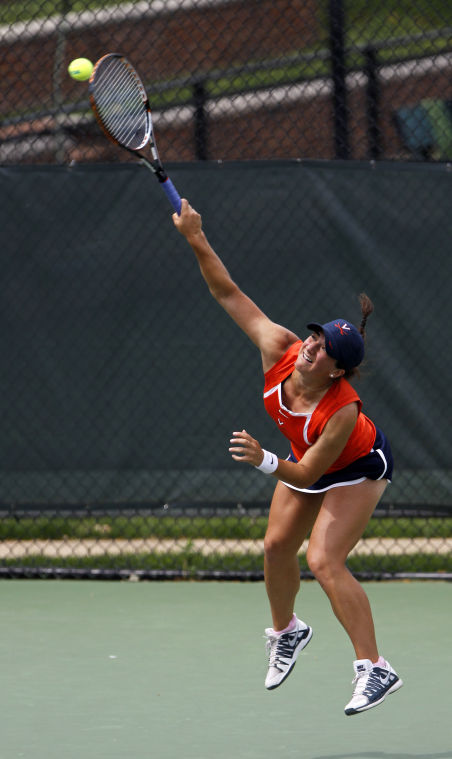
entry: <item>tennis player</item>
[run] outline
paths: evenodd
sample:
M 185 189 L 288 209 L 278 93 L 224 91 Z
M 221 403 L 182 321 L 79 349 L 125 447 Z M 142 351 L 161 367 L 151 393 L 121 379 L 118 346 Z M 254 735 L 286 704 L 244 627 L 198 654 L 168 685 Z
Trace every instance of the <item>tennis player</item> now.
M 362 402 L 349 382 L 363 359 L 366 321 L 374 307 L 366 295 L 360 295 L 362 318 L 359 330 L 346 319 L 338 318 L 324 324 L 308 323 L 309 336 L 302 340 L 292 331 L 270 320 L 234 282 L 204 234 L 200 215 L 183 199 L 180 216 L 173 214 L 174 224 L 193 249 L 203 276 L 212 295 L 261 352 L 264 376 L 264 406 L 290 444 L 290 453 L 286 460 L 266 450 L 245 429 L 233 432 L 229 451 L 236 462 L 249 464 L 276 480 L 264 545 L 265 582 L 272 615 L 272 628 L 266 628 L 268 669 L 265 685 L 269 690 L 279 687 L 291 672 L 300 653 L 312 638 L 312 628 L 293 613 L 300 582 L 300 575 L 297 553 L 310 532 L 307 556 L 308 565 L 330 600 L 333 611 L 349 636 L 355 652 L 353 696 L 345 708 L 345 715 L 353 715 L 374 707 L 402 686 L 402 681 L 388 662 L 379 654 L 370 604 L 364 589 L 345 566 L 347 557 L 360 538 L 391 477 L 393 461 L 389 444 L 383 433 L 362 411 Z

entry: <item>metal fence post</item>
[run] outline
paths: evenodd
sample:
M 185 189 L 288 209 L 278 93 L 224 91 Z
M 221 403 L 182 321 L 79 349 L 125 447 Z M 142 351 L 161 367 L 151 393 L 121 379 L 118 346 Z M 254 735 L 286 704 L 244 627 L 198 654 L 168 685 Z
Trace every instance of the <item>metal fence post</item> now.
M 194 128 L 195 156 L 197 160 L 208 160 L 208 129 L 206 109 L 207 93 L 204 80 L 199 80 L 193 84 L 193 97 L 195 109 L 194 112 Z
M 376 49 L 370 45 L 364 51 L 365 61 L 365 72 L 367 80 L 366 89 L 366 111 L 368 142 L 369 157 L 376 160 L 382 156 L 382 144 L 380 124 L 380 111 L 379 107 L 380 95 L 380 86 L 378 74 L 378 58 Z
M 52 93 L 53 105 L 57 110 L 56 121 L 59 122 L 59 127 L 56 133 L 55 158 L 56 162 L 60 163 L 64 163 L 65 155 L 65 145 L 64 114 L 62 108 L 64 102 L 64 98 L 62 85 L 63 79 L 66 73 L 63 67 L 66 50 L 67 41 L 67 37 L 70 27 L 67 17 L 72 7 L 72 0 L 62 0 L 61 5 L 61 19 L 58 25 L 56 32 L 55 50 L 53 63 L 52 84 Z
M 329 5 L 330 38 L 331 69 L 333 85 L 333 110 L 335 157 L 339 159 L 346 159 L 350 157 L 348 125 L 346 74 L 345 51 L 345 29 L 343 0 L 330 0 Z

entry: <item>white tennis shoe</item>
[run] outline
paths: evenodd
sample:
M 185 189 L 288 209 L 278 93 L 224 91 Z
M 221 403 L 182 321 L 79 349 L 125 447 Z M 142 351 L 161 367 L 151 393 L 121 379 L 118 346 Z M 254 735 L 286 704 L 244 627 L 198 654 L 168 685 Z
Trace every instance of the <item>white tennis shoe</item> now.
M 265 629 L 266 647 L 268 658 L 268 671 L 265 682 L 265 687 L 270 690 L 276 688 L 285 680 L 292 670 L 301 651 L 309 642 L 312 636 L 312 629 L 301 620 L 297 619 L 295 628 L 289 632 L 277 633 L 271 628 Z
M 363 659 L 354 661 L 355 676 L 352 684 L 356 686 L 351 700 L 345 707 L 345 714 L 349 716 L 356 714 L 374 707 L 381 703 L 385 699 L 386 695 L 397 691 L 404 683 L 387 661 L 384 666 L 377 665 L 373 665 L 369 659 Z

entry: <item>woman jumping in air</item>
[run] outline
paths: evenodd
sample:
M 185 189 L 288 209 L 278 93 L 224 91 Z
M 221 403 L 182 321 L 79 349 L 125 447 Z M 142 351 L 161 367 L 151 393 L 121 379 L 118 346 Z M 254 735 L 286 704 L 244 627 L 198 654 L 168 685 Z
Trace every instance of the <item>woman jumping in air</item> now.
M 391 477 L 392 457 L 389 444 L 383 433 L 361 412 L 362 402 L 349 381 L 363 359 L 366 321 L 374 307 L 365 294 L 360 296 L 362 319 L 359 329 L 341 317 L 325 324 L 308 323 L 309 336 L 303 341 L 292 331 L 270 320 L 234 282 L 204 234 L 200 215 L 183 199 L 181 215 L 173 215 L 174 224 L 194 251 L 202 274 L 212 295 L 261 352 L 264 377 L 264 406 L 290 443 L 290 456 L 285 460 L 266 450 L 245 430 L 233 431 L 229 451 L 236 462 L 249 464 L 276 480 L 264 544 L 264 564 L 265 580 L 272 618 L 272 627 L 267 629 L 268 673 L 264 684 L 269 691 L 281 685 L 293 668 L 299 654 L 312 638 L 312 628 L 296 617 L 294 606 L 300 583 L 298 551 L 310 532 L 307 560 L 310 569 L 329 598 L 334 613 L 347 632 L 356 654 L 354 692 L 345 709 L 345 715 L 353 715 L 376 706 L 404 683 L 378 651 L 371 609 L 366 592 L 346 567 L 347 557 L 360 538 Z

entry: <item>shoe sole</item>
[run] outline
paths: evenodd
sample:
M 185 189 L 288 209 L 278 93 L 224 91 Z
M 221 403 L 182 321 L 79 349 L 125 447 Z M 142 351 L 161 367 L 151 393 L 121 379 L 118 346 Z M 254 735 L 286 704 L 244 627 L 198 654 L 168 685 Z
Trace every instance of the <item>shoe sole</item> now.
M 403 685 L 403 681 L 399 678 L 386 692 L 379 700 L 371 703 L 359 708 L 355 709 L 345 709 L 344 711 L 347 716 L 352 716 L 368 710 L 380 704 L 385 700 L 386 696 L 399 690 Z
M 267 690 L 271 690 L 275 689 L 281 685 L 287 678 L 293 670 L 295 666 L 298 656 L 301 652 L 308 644 L 312 638 L 313 632 L 312 628 L 308 628 L 309 631 L 307 637 L 302 639 L 302 640 L 296 649 L 294 656 L 296 657 L 290 667 L 282 678 L 278 683 L 271 685 L 265 686 Z

